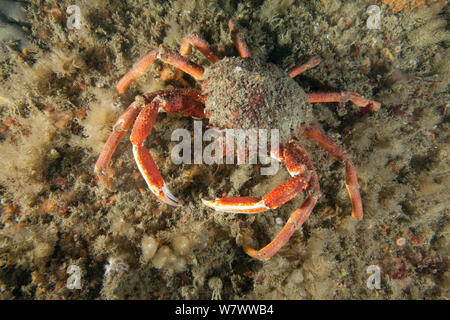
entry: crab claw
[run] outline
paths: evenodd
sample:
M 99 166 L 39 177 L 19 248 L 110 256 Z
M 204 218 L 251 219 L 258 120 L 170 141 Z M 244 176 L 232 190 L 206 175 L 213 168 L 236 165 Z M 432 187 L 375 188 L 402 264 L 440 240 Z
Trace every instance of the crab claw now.
M 266 211 L 271 209 L 265 205 L 264 201 L 257 198 L 251 197 L 232 197 L 230 198 L 221 198 L 214 200 L 206 200 L 202 199 L 202 202 L 207 206 L 217 211 L 220 211 L 232 213 L 258 213 Z
M 179 201 L 170 191 L 167 187 L 165 183 L 164 184 L 161 190 L 160 188 L 158 195 L 152 190 L 153 193 L 162 201 L 170 205 L 175 206 L 182 206 L 177 202 Z
M 162 177 L 152 157 L 146 148 L 142 146 L 137 145 L 133 145 L 133 153 L 138 167 L 140 172 L 144 178 L 149 188 L 157 198 L 166 203 L 173 206 L 181 206 L 177 203 L 178 199 L 170 192 L 162 178 Z

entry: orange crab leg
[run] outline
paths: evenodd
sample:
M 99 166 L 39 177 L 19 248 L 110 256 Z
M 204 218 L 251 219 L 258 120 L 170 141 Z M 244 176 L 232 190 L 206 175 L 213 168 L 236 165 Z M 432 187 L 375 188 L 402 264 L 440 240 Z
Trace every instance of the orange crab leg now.
M 311 178 L 311 174 L 307 167 L 301 161 L 300 156 L 291 154 L 298 151 L 296 149 L 292 149 L 290 144 L 288 143 L 284 149 L 283 156 L 287 168 L 292 177 L 275 188 L 261 199 L 253 197 L 243 197 L 223 198 L 207 201 L 209 200 L 202 200 L 204 204 L 218 211 L 234 213 L 258 213 L 277 208 L 292 199 L 305 188 L 308 186 Z
M 294 232 L 304 223 L 311 213 L 321 195 L 318 177 L 314 167 L 306 150 L 299 144 L 295 142 L 290 142 L 284 146 L 288 152 L 284 152 L 284 157 L 286 162 L 294 165 L 287 169 L 291 172 L 295 171 L 304 166 L 309 172 L 311 177 L 308 183 L 309 195 L 298 209 L 293 212 L 285 225 L 275 238 L 267 245 L 259 250 L 255 250 L 247 245 L 243 246 L 245 251 L 254 258 L 262 261 L 267 260 L 277 253 L 284 244 L 286 244 Z M 294 158 L 296 161 L 290 160 L 287 158 Z
M 228 198 L 221 198 L 214 200 L 209 201 L 202 199 L 202 202 L 209 207 L 219 211 L 229 212 L 248 213 L 257 213 L 265 211 L 269 209 L 261 199 L 253 197 L 230 197 Z
M 153 193 L 162 201 L 170 205 L 178 206 L 177 201 L 178 201 L 170 192 L 167 188 L 159 171 L 149 151 L 145 148 L 143 144 L 146 138 L 149 134 L 156 120 L 160 106 L 159 100 L 154 99 L 151 103 L 146 105 L 144 109 L 140 113 L 133 127 L 130 140 L 133 145 L 133 154 L 138 167 L 148 186 Z
M 202 199 L 203 203 L 211 208 L 215 209 L 216 211 L 220 211 L 234 213 L 258 213 L 273 209 L 274 209 L 287 202 L 293 198 L 307 186 L 310 176 L 297 175 L 297 176 L 292 177 L 274 189 L 261 199 L 252 197 L 221 198 L 209 201 Z
M 206 99 L 199 90 L 187 88 L 176 88 L 178 89 L 164 90 L 154 92 L 150 94 L 144 94 L 145 99 L 150 102 L 156 98 L 165 103 L 166 104 L 160 107 L 160 111 L 165 111 L 169 113 L 181 112 L 185 116 L 189 116 L 198 118 L 202 118 L 206 117 L 204 110 L 204 106 Z
M 310 175 L 309 187 L 307 188 L 311 189 L 314 194 L 320 195 L 320 191 L 319 180 L 313 164 L 305 148 L 297 142 L 293 141 L 287 143 L 284 148 L 284 160 L 286 164 L 288 171 L 292 176 L 300 173 L 307 169 Z
M 149 151 L 144 147 L 144 141 L 150 133 L 155 122 L 159 111 L 162 109 L 167 112 L 172 112 L 185 111 L 184 114 L 192 116 L 191 112 L 199 116 L 199 101 L 193 100 L 189 93 L 193 94 L 194 90 L 183 89 L 188 93 L 184 96 L 177 94 L 172 94 L 169 92 L 164 95 L 158 95 L 142 109 L 137 118 L 134 125 L 130 136 L 130 140 L 133 146 L 133 154 L 138 167 L 148 186 L 158 199 L 172 206 L 179 206 L 178 200 L 168 189 Z
M 244 245 L 244 251 L 251 256 L 256 259 L 263 261 L 267 260 L 274 256 L 288 241 L 292 235 L 307 219 L 311 213 L 317 202 L 319 195 L 314 195 L 307 198 L 299 208 L 292 213 L 285 225 L 275 238 L 267 245 L 260 250 L 256 250 L 248 246 Z
M 180 53 L 182 56 L 186 56 L 190 54 L 191 50 L 191 46 L 196 47 L 210 62 L 214 63 L 220 60 L 219 56 L 218 56 L 210 46 L 207 41 L 202 38 L 196 33 L 191 33 L 193 34 L 189 35 L 184 39 L 180 48 Z
M 172 112 L 182 111 L 183 115 L 196 117 L 199 118 L 204 118 L 204 104 L 205 98 L 202 96 L 200 91 L 193 89 L 174 89 L 172 90 L 157 91 L 150 94 L 143 94 L 144 101 L 137 101 L 142 98 L 137 98 L 118 119 L 113 127 L 113 130 L 111 134 L 108 138 L 100 154 L 95 166 L 95 172 L 100 180 L 108 184 L 108 177 L 106 176 L 111 158 L 124 135 L 129 129 L 141 110 L 145 103 L 151 102 L 156 96 L 165 97 L 172 97 L 181 96 L 182 102 L 175 105 L 174 103 L 165 105 L 163 111 Z M 170 98 L 174 101 L 176 98 Z
M 288 75 L 292 78 L 293 78 L 302 73 L 310 69 L 315 67 L 320 64 L 320 57 L 318 56 L 314 56 L 309 59 L 306 63 L 300 63 L 288 70 Z
M 108 138 L 103 148 L 95 165 L 95 173 L 101 175 L 105 175 L 109 165 L 111 158 L 124 135 L 128 130 L 139 113 L 141 108 L 139 104 L 135 101 L 127 108 L 125 112 L 121 115 L 113 126 L 113 130 L 111 134 Z
M 172 52 L 168 50 L 161 46 L 161 47 L 156 50 L 152 51 L 139 61 L 135 65 L 132 70 L 131 70 L 121 78 L 116 86 L 116 90 L 121 94 L 123 94 L 131 83 L 138 78 L 145 72 L 149 69 L 150 65 L 157 59 L 159 59 L 164 62 L 177 68 L 192 76 L 198 81 L 202 76 L 204 71 L 203 67 L 200 66 L 186 59 L 180 55 Z
M 321 147 L 327 151 L 334 157 L 344 163 L 346 170 L 346 185 L 352 205 L 352 217 L 359 220 L 363 218 L 363 208 L 359 189 L 360 189 L 356 172 L 350 157 L 344 149 L 318 129 L 312 126 L 308 126 L 302 125 L 300 128 L 301 133 L 317 142 Z
M 231 33 L 232 40 L 239 53 L 242 58 L 249 58 L 250 56 L 250 52 L 245 40 L 244 36 L 240 32 L 238 27 L 234 20 L 230 19 L 228 24 L 230 35 Z
M 357 106 L 361 107 L 365 107 L 372 106 L 372 110 L 377 111 L 382 106 L 379 102 L 372 100 L 367 99 L 356 93 L 352 92 L 340 91 L 342 92 L 322 92 L 308 93 L 309 102 L 313 103 L 322 102 L 344 102 L 351 101 Z

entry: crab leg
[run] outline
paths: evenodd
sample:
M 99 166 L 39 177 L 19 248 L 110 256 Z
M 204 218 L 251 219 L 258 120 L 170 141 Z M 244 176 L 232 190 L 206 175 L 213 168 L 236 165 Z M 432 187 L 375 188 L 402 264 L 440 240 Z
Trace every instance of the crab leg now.
M 178 54 L 172 52 L 168 50 L 161 46 L 161 47 L 156 50 L 152 51 L 139 61 L 135 65 L 132 70 L 131 70 L 121 78 L 116 86 L 116 90 L 121 94 L 123 94 L 131 83 L 138 78 L 145 72 L 149 69 L 150 65 L 157 59 L 159 59 L 164 62 L 177 68 L 192 76 L 197 80 L 201 78 L 204 72 L 204 68 L 190 61 Z
M 108 181 L 106 176 L 111 158 L 124 135 L 129 129 L 141 110 L 145 103 L 151 101 L 157 96 L 182 96 L 184 109 L 179 106 L 169 105 L 165 106 L 165 111 L 172 112 L 182 111 L 184 115 L 200 118 L 204 117 L 203 107 L 204 103 L 204 97 L 200 95 L 200 91 L 192 89 L 174 89 L 172 90 L 167 90 L 154 92 L 143 96 L 145 100 L 142 102 L 142 96 L 134 101 L 119 118 L 114 125 L 112 133 L 108 138 L 103 148 L 95 165 L 95 172 L 97 173 L 97 177 L 107 183 Z
M 195 89 L 185 88 L 179 88 L 177 89 L 165 90 L 154 92 L 150 94 L 144 94 L 145 99 L 150 102 L 154 99 L 158 97 L 158 99 L 165 103 L 160 109 L 160 111 L 165 111 L 169 113 L 181 112 L 185 116 L 200 118 L 205 118 L 206 116 L 204 112 L 204 104 L 206 100 L 206 97 L 202 95 L 201 91 Z
M 180 53 L 182 56 L 186 56 L 190 54 L 191 50 L 191 46 L 196 47 L 210 62 L 214 63 L 220 60 L 218 56 L 210 46 L 207 41 L 202 38 L 196 33 L 192 33 L 191 35 L 186 36 L 180 48 Z
M 259 260 L 264 261 L 269 259 L 279 251 L 290 238 L 295 231 L 306 221 L 316 204 L 319 196 L 317 194 L 307 198 L 299 208 L 292 213 L 285 225 L 275 238 L 267 245 L 260 250 L 256 250 L 248 246 L 244 245 L 245 252 L 254 258 Z
M 210 200 L 210 201 L 202 199 L 203 203 L 216 211 L 220 211 L 232 213 L 258 213 L 266 211 L 270 209 L 274 209 L 287 202 L 293 198 L 305 188 L 308 184 L 309 176 L 299 175 L 292 177 L 274 189 L 261 199 L 253 197 L 241 197 L 221 198 L 214 200 Z
M 352 217 L 360 220 L 363 216 L 363 210 L 358 181 L 357 174 L 350 157 L 344 149 L 318 129 L 312 126 L 308 126 L 302 125 L 300 128 L 301 133 L 317 142 L 321 147 L 327 151 L 334 157 L 344 163 L 346 170 L 346 185 L 352 205 Z
M 379 102 L 372 100 L 367 99 L 356 93 L 352 92 L 340 91 L 342 92 L 317 92 L 308 94 L 309 102 L 313 103 L 322 102 L 344 102 L 351 101 L 357 106 L 361 107 L 365 107 L 372 106 L 372 110 L 377 111 L 382 106 Z
M 131 133 L 130 140 L 133 146 L 133 152 L 137 165 L 149 188 L 161 201 L 173 206 L 179 206 L 178 200 L 168 189 L 157 167 L 151 154 L 144 145 L 144 141 L 150 133 L 155 122 L 159 111 L 163 109 L 168 112 L 176 112 L 186 110 L 195 110 L 196 115 L 199 112 L 194 107 L 198 105 L 198 101 L 194 101 L 191 99 L 182 99 L 186 97 L 179 95 L 169 95 L 157 95 L 149 104 L 148 102 L 139 114 L 136 120 Z
M 99 175 L 105 175 L 109 165 L 111 158 L 124 135 L 128 130 L 139 113 L 141 106 L 135 101 L 127 108 L 125 112 L 121 115 L 113 126 L 113 130 L 111 134 L 108 138 L 103 148 L 95 165 L 95 172 Z
M 250 52 L 245 40 L 244 36 L 241 34 L 237 25 L 234 20 L 230 19 L 228 24 L 230 33 L 232 38 L 232 40 L 242 58 L 249 58 L 250 56 Z
M 320 64 L 320 57 L 318 56 L 314 56 L 309 59 L 306 63 L 300 63 L 296 65 L 287 71 L 289 76 L 293 78 L 302 73 Z
M 297 164 L 289 169 L 289 171 L 298 170 L 299 167 L 304 165 L 311 175 L 311 178 L 308 184 L 309 195 L 298 209 L 292 213 L 285 225 L 275 238 L 267 245 L 259 250 L 255 250 L 247 245 L 243 246 L 245 251 L 254 258 L 262 261 L 267 260 L 277 253 L 284 244 L 288 242 L 293 233 L 304 223 L 311 213 L 317 202 L 321 194 L 317 175 L 314 167 L 306 150 L 300 144 L 290 142 L 285 147 L 291 151 L 284 157 L 292 157 L 297 161 L 287 160 L 285 161 Z
M 285 161 L 288 172 L 291 174 L 291 178 L 287 180 L 267 194 L 261 199 L 254 197 L 241 197 L 221 198 L 213 200 L 202 200 L 204 204 L 217 211 L 220 211 L 234 213 L 258 213 L 279 207 L 293 198 L 310 184 L 311 176 L 311 172 L 301 161 L 301 155 L 298 149 L 293 149 L 289 143 L 284 148 L 282 161 Z M 315 176 L 311 179 L 318 179 Z

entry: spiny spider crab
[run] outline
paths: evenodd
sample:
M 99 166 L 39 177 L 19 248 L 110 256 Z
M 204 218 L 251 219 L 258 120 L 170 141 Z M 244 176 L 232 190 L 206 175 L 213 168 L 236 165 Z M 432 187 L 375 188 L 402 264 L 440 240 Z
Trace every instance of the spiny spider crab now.
M 241 57 L 228 57 L 221 59 L 204 39 L 194 33 L 189 35 L 183 40 L 179 54 L 170 51 L 161 46 L 148 54 L 135 64 L 133 68 L 121 78 L 116 87 L 118 93 L 123 94 L 131 83 L 149 69 L 150 65 L 157 59 L 188 74 L 198 81 L 203 90 L 181 88 L 159 91 L 139 96 L 118 119 L 96 163 L 95 168 L 100 177 L 107 171 L 111 158 L 121 139 L 134 122 L 130 138 L 135 159 L 139 169 L 150 189 L 161 201 L 173 206 L 178 206 L 177 200 L 168 189 L 149 151 L 144 146 L 144 142 L 151 130 L 160 111 L 171 113 L 181 112 L 185 116 L 209 119 L 211 126 L 219 128 L 280 128 L 281 145 L 274 157 L 284 163 L 291 177 L 262 198 L 248 197 L 221 198 L 209 201 L 203 200 L 204 204 L 218 211 L 238 213 L 258 213 L 277 208 L 292 199 L 303 190 L 307 190 L 307 197 L 300 207 L 294 211 L 280 232 L 269 244 L 258 250 L 244 244 L 244 250 L 252 257 L 261 260 L 267 260 L 276 254 L 308 217 L 317 203 L 320 193 L 318 176 L 307 152 L 295 139 L 296 132 L 311 139 L 345 165 L 346 177 L 346 185 L 352 206 L 352 218 L 362 219 L 363 211 L 356 171 L 347 152 L 318 129 L 311 124 L 313 120 L 311 103 L 324 102 L 351 102 L 360 107 L 371 107 L 373 111 L 380 108 L 380 102 L 367 99 L 356 93 L 343 91 L 333 92 L 307 93 L 292 79 L 301 73 L 318 65 L 321 59 L 314 57 L 304 63 L 300 63 L 285 72 L 273 64 L 256 61 L 250 57 L 250 53 L 243 35 L 234 21 L 230 20 L 228 25 L 232 40 Z M 192 46 L 198 49 L 212 64 L 205 68 L 185 58 L 190 52 Z

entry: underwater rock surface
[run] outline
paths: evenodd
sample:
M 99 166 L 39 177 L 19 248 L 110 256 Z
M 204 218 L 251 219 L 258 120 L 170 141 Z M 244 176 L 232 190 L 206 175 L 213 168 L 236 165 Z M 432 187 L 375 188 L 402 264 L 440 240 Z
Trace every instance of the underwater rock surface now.
M 449 205 L 449 111 L 450 37 L 448 29 L 449 7 L 440 1 L 428 1 L 426 6 L 408 7 L 395 12 L 383 1 L 369 1 L 381 8 L 380 29 L 367 29 L 367 0 L 296 1 L 292 0 L 240 1 L 151 1 L 33 0 L 25 2 L 0 1 L 3 25 L 0 34 L 2 43 L 20 39 L 19 47 L 0 60 L 0 298 L 5 299 L 443 299 L 448 299 Z M 255 215 L 227 214 L 206 209 L 200 199 L 244 196 L 261 197 L 290 177 L 283 165 L 274 176 L 260 176 L 258 166 L 189 164 L 175 165 L 169 155 L 176 141 L 171 141 L 172 132 L 180 127 L 193 131 L 193 119 L 161 112 L 146 143 L 169 188 L 184 204 L 175 208 L 160 203 L 148 189 L 134 162 L 128 132 L 112 158 L 108 184 L 99 183 L 93 167 L 115 121 L 139 94 L 177 87 L 198 87 L 193 78 L 156 63 L 120 97 L 114 89 L 118 81 L 140 58 L 161 44 L 177 52 L 185 36 L 193 31 L 203 36 L 222 57 L 239 55 L 230 38 L 227 23 L 231 17 L 239 23 L 253 58 L 275 64 L 284 71 L 314 55 L 320 56 L 322 63 L 294 79 L 307 92 L 350 90 L 382 103 L 378 112 L 357 108 L 351 103 L 319 103 L 312 106 L 315 123 L 349 152 L 358 174 L 365 216 L 359 223 L 350 217 L 351 206 L 345 186 L 345 167 L 309 140 L 301 141 L 313 158 L 323 194 L 310 217 L 273 258 L 263 264 L 246 255 L 241 245 L 250 238 L 257 249 L 271 241 L 305 197 L 304 193 L 272 212 Z M 80 9 L 81 28 L 67 28 L 67 8 L 75 3 Z M 371 266 L 377 266 L 380 272 L 380 290 L 367 287 Z M 188 58 L 206 67 L 211 63 L 194 48 Z M 19 6 L 26 8 L 26 19 L 17 15 Z

